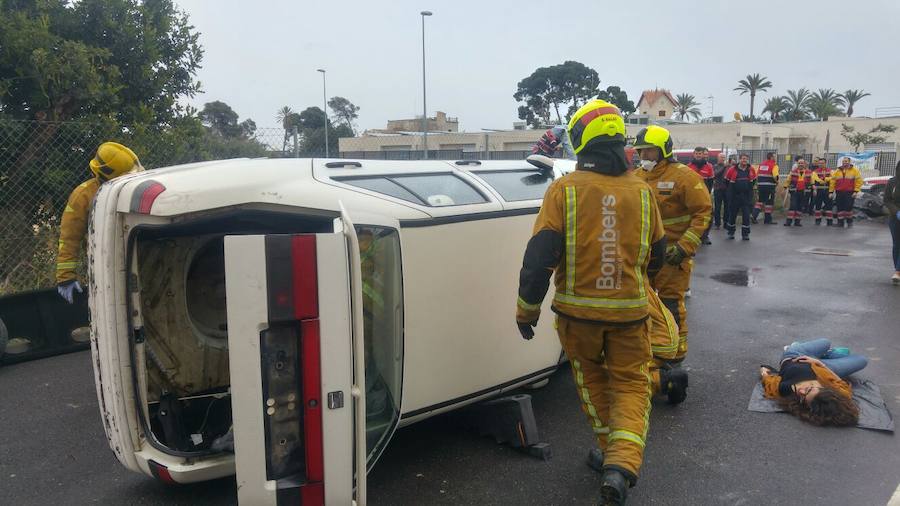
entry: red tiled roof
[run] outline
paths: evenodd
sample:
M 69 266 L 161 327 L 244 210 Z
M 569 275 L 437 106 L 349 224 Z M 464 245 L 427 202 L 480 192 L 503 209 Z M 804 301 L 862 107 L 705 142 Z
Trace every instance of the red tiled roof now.
M 642 103 L 646 98 L 647 105 L 651 105 L 657 101 L 660 97 L 664 97 L 668 99 L 671 103 L 673 107 L 678 104 L 672 96 L 669 90 L 663 89 L 656 89 L 652 90 L 644 90 L 638 102 L 638 105 Z

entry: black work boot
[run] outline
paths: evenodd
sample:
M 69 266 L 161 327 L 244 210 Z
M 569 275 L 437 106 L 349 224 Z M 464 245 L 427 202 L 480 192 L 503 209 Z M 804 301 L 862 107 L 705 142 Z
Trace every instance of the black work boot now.
M 667 365 L 659 370 L 660 378 L 660 393 L 666 395 L 669 404 L 676 405 L 681 403 L 686 399 L 688 383 L 688 372 L 681 368 L 674 368 Z
M 847 221 L 847 226 L 848 228 L 853 226 L 853 218 L 848 218 Z
M 793 220 L 791 219 L 787 219 L 785 223 L 782 225 L 787 226 L 791 226 Z
M 772 225 L 774 222 L 771 213 L 766 213 L 764 219 L 764 224 Z
M 632 477 L 626 476 L 625 471 L 615 467 L 610 466 L 603 469 L 601 480 L 601 486 L 600 490 L 601 496 L 601 500 L 599 504 L 603 506 L 620 506 L 625 504 L 628 490 L 635 483 Z
M 815 225 L 820 227 L 822 220 L 821 218 L 817 218 L 816 220 L 815 218 Z
M 600 473 L 604 472 L 603 471 L 604 453 L 598 448 L 594 448 L 590 450 L 588 457 L 587 462 L 590 468 Z
M 826 222 L 826 226 L 830 227 L 833 226 L 833 219 L 827 219 Z
M 795 219 L 793 225 L 793 226 L 797 227 L 801 227 L 801 220 L 799 219 Z
M 838 219 L 837 222 L 837 227 L 840 228 L 844 227 L 844 220 L 842 219 Z

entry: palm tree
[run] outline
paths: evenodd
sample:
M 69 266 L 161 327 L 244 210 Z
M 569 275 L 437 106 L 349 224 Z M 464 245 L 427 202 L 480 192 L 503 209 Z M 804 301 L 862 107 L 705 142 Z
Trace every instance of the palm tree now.
M 740 92 L 741 95 L 749 93 L 750 95 L 750 117 L 753 118 L 754 112 L 755 96 L 758 91 L 765 91 L 774 85 L 765 77 L 758 73 L 754 74 L 748 74 L 745 79 L 738 80 L 739 86 L 733 89 Z
M 857 90 L 853 89 L 849 89 L 840 95 L 845 101 L 847 107 L 846 114 L 849 117 L 851 117 L 854 111 L 854 106 L 858 101 L 867 96 L 870 96 L 871 94 L 861 89 Z
M 785 98 L 787 101 L 788 107 L 786 111 L 786 117 L 791 120 L 797 121 L 806 119 L 809 117 L 809 113 L 808 109 L 811 96 L 810 92 L 805 87 L 797 90 L 788 90 Z
M 691 117 L 696 120 L 701 116 L 701 110 L 695 106 L 701 105 L 695 100 L 695 96 L 686 93 L 677 95 L 674 113 L 682 122 L 686 116 Z
M 816 119 L 824 121 L 830 116 L 838 115 L 842 113 L 842 107 L 845 102 L 842 96 L 832 89 L 819 89 L 811 95 L 808 105 L 810 111 Z
M 775 96 L 777 97 L 772 97 L 766 100 L 764 110 L 763 108 L 762 113 L 769 113 L 772 121 L 775 122 L 779 121 L 781 114 L 787 111 L 789 107 L 787 100 L 781 96 Z
M 286 130 L 285 121 L 294 111 L 288 106 L 284 106 L 278 110 L 276 114 L 276 120 L 283 125 Z

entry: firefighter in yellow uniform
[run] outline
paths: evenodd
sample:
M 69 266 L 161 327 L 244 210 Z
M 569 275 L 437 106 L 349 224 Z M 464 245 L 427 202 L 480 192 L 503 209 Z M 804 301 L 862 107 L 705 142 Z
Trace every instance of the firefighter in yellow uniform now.
M 648 186 L 626 169 L 624 123 L 617 106 L 596 99 L 576 111 L 567 128 L 578 160 L 577 170 L 553 182 L 548 189 L 525 252 L 520 278 L 516 319 L 523 338 L 531 339 L 554 269 L 556 290 L 552 307 L 557 316 L 557 330 L 562 345 L 569 358 L 582 405 L 596 434 L 599 448 L 590 452 L 588 463 L 600 471 L 602 504 L 623 504 L 628 489 L 638 478 L 648 429 L 651 391 L 648 363 L 651 357 L 648 299 L 651 288 L 647 272 L 652 263 L 659 267 L 664 254 L 665 236 L 656 202 Z
M 57 260 L 56 277 L 58 293 L 69 303 L 73 303 L 75 290 L 82 293 L 83 289 L 77 278 L 76 272 L 77 262 L 87 228 L 89 215 L 93 200 L 102 183 L 141 168 L 138 158 L 132 150 L 116 142 L 107 142 L 100 145 L 95 156 L 89 163 L 89 167 L 94 177 L 76 187 L 71 194 L 62 216 Z
M 640 156 L 642 170 L 635 171 L 651 188 L 658 203 L 667 239 L 665 263 L 652 282 L 662 302 L 671 312 L 679 329 L 679 343 L 678 352 L 671 362 L 675 364 L 684 360 L 688 348 L 688 331 L 685 292 L 689 289 L 694 256 L 701 244 L 701 237 L 709 223 L 712 207 L 710 197 L 702 178 L 688 167 L 676 161 L 673 155 L 673 143 L 670 133 L 662 127 L 652 125 L 643 129 L 637 134 L 634 146 Z

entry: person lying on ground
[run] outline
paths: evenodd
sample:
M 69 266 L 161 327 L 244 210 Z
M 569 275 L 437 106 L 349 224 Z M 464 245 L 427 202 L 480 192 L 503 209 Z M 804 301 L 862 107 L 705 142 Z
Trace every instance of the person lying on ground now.
M 850 354 L 848 348 L 832 348 L 829 340 L 822 338 L 804 342 L 795 342 L 784 348 L 779 370 L 761 365 L 760 372 L 765 397 L 777 400 L 784 410 L 813 425 L 854 426 L 858 422 L 859 410 L 852 398 L 851 386 L 845 379 L 852 374 L 861 370 L 867 365 L 867 359 L 863 355 Z

